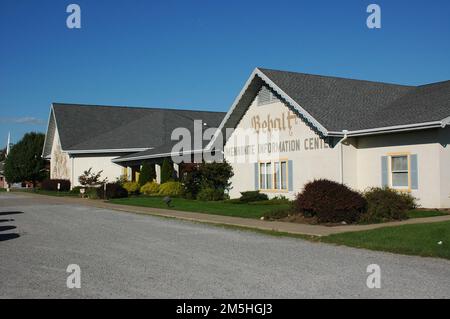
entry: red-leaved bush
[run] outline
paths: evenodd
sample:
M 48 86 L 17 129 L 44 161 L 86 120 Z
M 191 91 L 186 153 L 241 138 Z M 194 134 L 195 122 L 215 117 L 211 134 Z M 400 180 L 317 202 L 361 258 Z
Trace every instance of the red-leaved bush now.
M 342 184 L 332 181 L 324 179 L 320 179 L 306 184 L 303 191 L 298 194 L 294 204 L 295 211 L 302 214 L 306 217 L 316 217 L 319 223 L 336 223 L 341 222 L 352 223 L 357 222 L 359 218 L 366 210 L 367 203 L 363 196 L 359 193 Z

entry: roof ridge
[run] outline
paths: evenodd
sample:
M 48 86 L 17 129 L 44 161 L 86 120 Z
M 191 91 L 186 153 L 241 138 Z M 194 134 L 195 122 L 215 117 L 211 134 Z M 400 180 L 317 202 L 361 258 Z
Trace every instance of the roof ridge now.
M 296 74 L 310 76 L 320 78 L 336 79 L 343 80 L 362 82 L 377 84 L 387 85 L 392 86 L 405 87 L 414 88 L 418 87 L 418 86 L 393 83 L 380 81 L 365 80 L 363 79 L 349 78 L 337 76 L 325 75 L 300 72 L 289 71 L 276 69 L 274 69 L 262 68 L 258 67 L 259 70 L 264 73 L 264 71 L 271 71 L 285 73 Z

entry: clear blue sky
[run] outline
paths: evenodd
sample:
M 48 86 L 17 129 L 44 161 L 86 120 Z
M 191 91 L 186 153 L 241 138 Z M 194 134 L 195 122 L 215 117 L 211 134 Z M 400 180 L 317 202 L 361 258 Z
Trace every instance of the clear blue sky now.
M 0 146 L 6 143 L 7 132 L 11 131 L 15 142 L 27 131 L 45 131 L 50 103 L 54 102 L 182 108 L 226 111 L 253 69 L 257 66 L 294 71 L 414 85 L 450 79 L 450 0 L 416 1 L 412 0 L 276 1 L 226 0 L 160 0 L 68 0 L 0 0 Z M 378 3 L 382 10 L 382 30 L 369 30 L 366 26 L 366 6 L 371 3 Z M 80 4 L 82 12 L 82 30 L 71 30 L 66 27 L 66 6 L 71 3 Z

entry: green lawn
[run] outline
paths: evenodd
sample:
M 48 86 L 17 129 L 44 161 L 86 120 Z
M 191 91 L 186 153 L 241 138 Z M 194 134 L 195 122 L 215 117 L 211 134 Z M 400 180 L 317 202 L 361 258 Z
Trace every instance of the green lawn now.
M 378 250 L 409 255 L 416 255 L 428 257 L 437 257 L 450 259 L 450 221 L 448 222 L 431 223 L 423 224 L 407 225 L 392 227 L 387 227 L 373 230 L 338 234 L 321 238 L 318 241 L 374 250 Z M 441 246 L 437 243 L 442 241 Z
M 449 215 L 446 212 L 437 210 L 420 210 L 416 209 L 408 212 L 408 217 L 411 218 L 420 218 L 431 217 Z
M 288 204 L 265 205 L 261 204 L 236 204 L 224 202 L 206 202 L 194 200 L 189 200 L 181 198 L 173 198 L 170 209 L 177 210 L 211 214 L 229 216 L 249 218 L 260 218 L 267 212 L 277 209 L 284 208 L 289 208 Z M 109 201 L 112 203 L 117 204 L 148 207 L 159 208 L 168 208 L 161 197 L 145 197 L 134 197 L 119 199 L 113 199 Z

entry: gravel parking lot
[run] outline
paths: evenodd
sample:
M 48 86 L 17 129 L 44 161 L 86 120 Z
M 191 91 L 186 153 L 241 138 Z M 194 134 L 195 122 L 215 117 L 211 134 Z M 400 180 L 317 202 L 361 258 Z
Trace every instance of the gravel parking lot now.
M 238 298 L 446 298 L 450 297 L 450 262 L 445 260 L 404 256 L 308 242 L 300 239 L 280 238 L 244 231 L 231 230 L 213 226 L 182 221 L 66 204 L 47 198 L 33 198 L 18 194 L 1 193 L 0 198 L 0 298 Z M 81 269 L 81 289 L 69 289 L 66 285 L 67 274 L 66 269 L 69 264 L 78 264 Z M 371 264 L 378 264 L 381 268 L 381 289 L 370 289 L 366 286 L 367 268 Z

